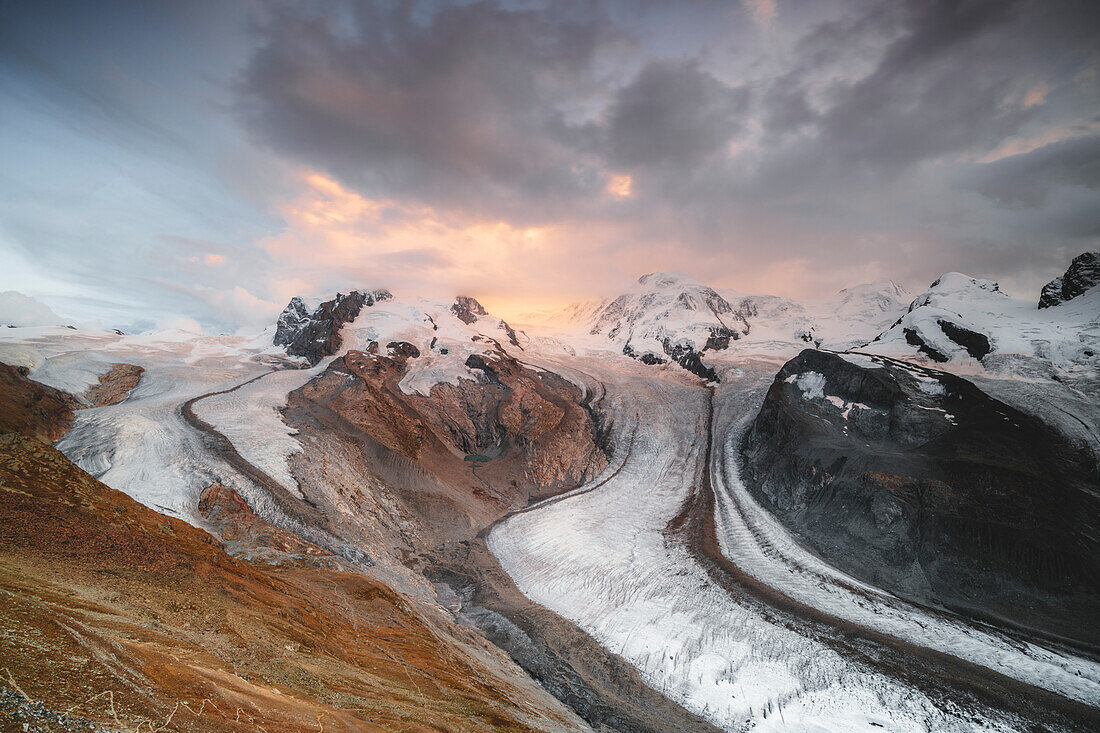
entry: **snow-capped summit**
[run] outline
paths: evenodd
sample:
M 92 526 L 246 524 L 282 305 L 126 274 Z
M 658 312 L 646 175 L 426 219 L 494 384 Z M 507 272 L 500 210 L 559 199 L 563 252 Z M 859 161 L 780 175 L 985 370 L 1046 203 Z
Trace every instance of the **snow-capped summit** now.
M 949 272 L 942 275 L 931 284 L 929 289 L 913 300 L 909 307 L 910 312 L 922 306 L 941 306 L 948 307 L 953 304 L 982 302 L 995 303 L 1002 303 L 1008 296 L 1000 290 L 998 283 L 989 280 L 976 278 L 957 272 Z
M 1033 303 L 1013 298 L 1001 290 L 998 283 L 950 271 L 934 281 L 929 289 L 914 299 L 906 313 L 868 345 L 870 351 L 908 357 L 916 352 L 937 362 L 969 363 L 1034 377 L 1051 368 L 1084 374 L 1095 369 L 1100 343 L 1100 288 L 1095 288 L 1056 308 L 1038 310 Z M 1046 366 L 1036 370 L 1036 360 Z
M 714 289 L 680 272 L 658 272 L 642 276 L 631 290 L 611 300 L 595 314 L 589 330 L 591 335 L 601 335 L 621 346 L 623 353 L 649 363 L 659 363 L 671 360 L 708 379 L 715 376 L 699 360 L 699 355 L 708 350 L 722 350 L 751 330 L 744 313 L 735 308 Z
M 583 344 L 598 350 L 610 346 L 650 365 L 674 361 L 703 377 L 712 378 L 709 368 L 719 355 L 728 351 L 793 354 L 808 344 L 839 350 L 866 343 L 891 325 L 904 312 L 912 296 L 893 282 L 887 279 L 846 288 L 827 300 L 801 302 L 787 297 L 717 290 L 681 272 L 656 272 L 641 276 L 626 293 L 606 300 L 577 302 L 553 314 L 529 314 L 526 323 L 559 332 L 558 336 L 576 347 Z
M 958 357 L 969 357 L 980 361 L 994 348 L 990 338 L 997 316 L 1012 302 L 996 282 L 972 277 L 958 272 L 948 272 L 936 279 L 927 290 L 912 301 L 906 314 L 875 340 L 888 344 L 902 340 L 936 362 L 946 362 Z
M 352 291 L 318 303 L 311 309 L 304 297 L 293 298 L 279 318 L 273 343 L 284 346 L 289 355 L 303 357 L 316 366 L 324 357 L 339 355 L 352 350 L 407 360 L 407 375 L 400 385 L 404 391 L 428 394 L 434 385 L 442 382 L 455 383 L 459 378 L 477 379 L 466 363 L 471 355 L 481 355 L 511 347 L 522 350 L 517 332 L 504 321 L 493 316 L 474 298 L 460 295 L 452 301 L 395 299 L 389 290 Z
M 883 278 L 870 283 L 857 285 L 841 289 L 837 293 L 839 310 L 865 315 L 871 311 L 886 312 L 895 309 L 899 302 L 903 302 L 911 298 L 909 291 L 889 279 Z
M 380 289 L 368 292 L 354 290 L 346 295 L 339 293 L 332 299 L 317 304 L 311 308 L 303 297 L 297 296 L 293 298 L 279 316 L 273 342 L 276 346 L 284 346 L 289 354 L 306 358 L 314 366 L 324 357 L 335 353 L 340 345 L 340 331 L 343 326 L 356 318 L 362 309 L 393 298 L 388 290 Z
M 635 287 L 606 304 L 595 316 L 590 333 L 599 334 L 633 348 L 637 354 L 660 354 L 675 346 L 689 346 L 697 350 L 716 347 L 716 341 L 736 339 L 750 330 L 746 318 L 715 290 L 682 273 L 659 272 L 642 276 Z

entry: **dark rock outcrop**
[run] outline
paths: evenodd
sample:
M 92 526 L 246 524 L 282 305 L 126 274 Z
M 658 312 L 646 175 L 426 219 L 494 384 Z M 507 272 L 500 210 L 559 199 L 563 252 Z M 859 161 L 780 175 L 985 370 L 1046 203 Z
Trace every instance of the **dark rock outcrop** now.
M 414 344 L 404 341 L 394 341 L 387 344 L 387 348 L 391 356 L 402 359 L 415 358 L 419 358 L 421 352 Z
M 963 347 L 972 358 L 980 360 L 990 352 L 991 348 L 989 338 L 983 334 L 966 328 L 950 321 L 940 319 L 937 323 L 946 336 L 956 343 Z
M 699 353 L 689 346 L 683 345 L 671 345 L 666 340 L 664 347 L 666 353 L 684 369 L 710 382 L 718 382 L 719 378 L 714 369 L 708 366 L 703 362 Z
M 949 361 L 949 357 L 933 347 L 929 344 L 913 329 L 906 327 L 903 331 L 907 343 L 917 347 L 919 352 L 924 354 L 933 360 L 941 363 Z
M 458 296 L 451 308 L 451 312 L 466 324 L 471 324 L 477 321 L 477 316 L 484 316 L 489 315 L 484 308 L 476 299 L 466 296 Z
M 321 303 L 312 313 L 300 297 L 293 298 L 279 317 L 274 341 L 276 345 L 284 346 L 290 355 L 305 357 L 314 366 L 323 358 L 336 353 L 340 346 L 340 329 L 358 316 L 362 308 L 371 306 L 375 303 L 391 299 L 393 294 L 381 289 L 369 292 L 352 291 L 346 295 L 338 293 L 334 299 Z
M 881 359 L 863 366 L 829 352 L 806 350 L 782 367 L 741 447 L 745 480 L 751 491 L 814 550 L 845 571 L 907 598 L 1089 644 L 1100 643 L 1100 632 L 1091 620 L 1100 617 L 1100 477 L 1095 458 L 1037 419 L 988 396 L 970 382 L 953 375 Z
M 701 353 L 696 351 L 690 346 L 682 344 L 674 345 L 667 340 L 662 345 L 664 352 L 669 356 L 668 360 L 650 352 L 645 352 L 639 355 L 629 343 L 623 346 L 623 354 L 639 361 L 648 366 L 665 364 L 672 360 L 688 371 L 708 381 L 719 382 L 720 380 L 715 370 L 704 363 L 701 357 Z
M 708 338 L 704 348 L 706 350 L 723 350 L 728 348 L 731 340 L 737 340 L 741 337 L 739 333 L 725 326 L 711 327 L 711 334 Z
M 455 316 L 468 325 L 477 321 L 479 316 L 485 316 L 489 315 L 483 306 L 476 299 L 466 296 L 458 296 L 450 309 Z M 499 327 L 505 334 L 512 345 L 522 349 L 515 331 L 511 326 L 501 319 Z
M 639 356 L 630 344 L 623 345 L 623 354 L 629 357 L 637 360 L 648 366 L 668 363 L 666 360 L 652 353 L 647 352 Z
M 515 330 L 508 324 L 505 321 L 501 320 L 500 329 L 504 331 L 509 341 L 512 345 L 522 349 L 518 340 Z
M 1056 278 L 1045 285 L 1042 290 L 1038 305 L 1040 309 L 1051 307 L 1072 299 L 1100 284 L 1100 252 L 1085 252 L 1074 259 L 1063 276 Z

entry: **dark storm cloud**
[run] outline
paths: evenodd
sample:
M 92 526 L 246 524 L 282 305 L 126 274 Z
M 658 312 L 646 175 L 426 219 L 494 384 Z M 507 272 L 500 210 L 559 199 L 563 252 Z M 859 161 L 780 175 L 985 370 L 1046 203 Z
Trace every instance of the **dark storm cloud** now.
M 370 191 L 466 201 L 489 194 L 502 198 L 570 194 L 600 185 L 589 170 L 584 151 L 592 145 L 593 129 L 569 119 L 570 106 L 583 103 L 584 92 L 594 84 L 590 68 L 597 50 L 613 36 L 605 17 L 594 8 L 573 13 L 562 3 L 541 11 L 512 11 L 484 2 L 415 12 L 412 4 L 353 3 L 347 16 L 338 20 L 285 10 L 276 12 L 261 25 L 263 45 L 248 67 L 243 85 L 245 115 L 250 126 L 269 144 Z
M 991 198 L 1010 206 L 1039 207 L 1054 190 L 1063 187 L 1079 187 L 1093 191 L 1100 189 L 1100 135 L 1088 135 L 1070 138 L 1045 145 L 1027 153 L 1012 156 L 976 166 L 964 174 L 963 178 L 972 188 Z
M 498 286 L 580 296 L 652 269 L 681 268 L 717 284 L 806 294 L 886 275 L 921 288 L 946 269 L 1041 286 L 1077 252 L 1098 246 L 1100 201 L 1100 4 L 1093 0 L 847 0 L 751 2 L 712 0 L 294 0 L 276 3 L 0 3 L 0 209 L 0 289 L 31 289 L 58 299 L 131 297 L 118 309 L 198 317 L 219 327 L 268 318 L 265 309 L 301 288 L 355 287 L 362 272 L 393 288 L 451 281 L 417 273 L 478 272 L 487 296 Z M 316 257 L 325 246 L 349 259 Z M 468 266 L 475 249 L 486 262 Z
M 807 63 L 828 64 L 831 54 L 841 55 L 847 47 L 865 46 L 886 34 L 895 36 L 869 74 L 855 80 L 830 83 L 826 108 L 814 114 L 807 99 L 806 83 L 813 80 L 812 69 L 804 65 L 770 88 L 764 102 L 775 148 L 761 167 L 762 193 L 818 186 L 826 180 L 836 184 L 851 179 L 894 178 L 922 161 L 974 148 L 985 151 L 1019 129 L 1033 112 L 1004 102 L 1020 83 L 1001 43 L 991 39 L 1011 18 L 1013 3 L 1004 1 L 958 2 L 917 0 L 888 13 L 877 7 L 847 23 L 824 24 L 803 41 Z M 787 147 L 775 136 L 799 128 L 806 131 Z
M 740 131 L 747 105 L 747 90 L 731 88 L 700 68 L 696 62 L 660 60 L 648 63 L 631 83 L 619 90 L 608 112 L 608 134 L 610 141 L 610 159 L 615 165 L 627 168 L 658 166 L 691 166 L 718 151 Z
M 678 238 L 699 255 L 734 251 L 751 265 L 765 260 L 751 238 L 772 240 L 769 258 L 815 258 L 821 241 L 862 241 L 840 255 L 856 266 L 871 257 L 890 261 L 883 243 L 922 240 L 919 261 L 883 265 L 906 272 L 983 260 L 1005 269 L 1027 249 L 1016 224 L 991 212 L 1014 202 L 1041 202 L 1048 192 L 1083 184 L 1064 166 L 1037 158 L 1031 186 L 1012 181 L 1024 164 L 973 164 L 1010 140 L 1098 114 L 1097 100 L 1080 92 L 1080 75 L 1096 62 L 1095 4 L 1071 0 L 1037 3 L 1024 0 L 910 0 L 901 4 L 852 1 L 816 8 L 781 2 L 762 40 L 753 41 L 751 13 L 730 16 L 727 6 L 694 4 L 691 11 L 726 26 L 734 48 L 723 56 L 715 45 L 683 53 L 683 44 L 660 41 L 673 30 L 624 21 L 625 6 L 613 3 L 469 4 L 352 3 L 347 13 L 325 17 L 285 7 L 259 24 L 260 49 L 249 65 L 242 86 L 245 119 L 258 138 L 370 196 L 397 196 L 519 222 L 596 221 L 622 216 L 623 209 L 601 191 L 611 175 L 631 174 L 638 247 Z M 1058 213 L 1046 212 L 1052 238 L 1071 248 L 1082 235 L 1081 201 L 1060 195 Z M 955 197 L 959 182 L 981 196 Z

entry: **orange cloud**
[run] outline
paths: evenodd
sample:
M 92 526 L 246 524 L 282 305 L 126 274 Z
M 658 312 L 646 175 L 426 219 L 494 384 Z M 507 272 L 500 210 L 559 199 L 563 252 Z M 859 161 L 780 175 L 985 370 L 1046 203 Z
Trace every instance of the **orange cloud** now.
M 317 172 L 300 174 L 301 194 L 281 207 L 280 212 L 286 222 L 285 232 L 260 242 L 287 275 L 278 282 L 280 298 L 325 286 L 324 280 L 337 271 L 353 286 L 393 286 L 393 280 L 409 283 L 426 294 L 469 287 L 487 281 L 507 282 L 522 259 L 529 258 L 547 246 L 549 227 L 520 227 L 504 221 L 473 219 L 459 212 L 443 212 L 420 204 L 368 198 Z
M 1100 131 L 1100 123 L 1093 123 L 1086 125 L 1064 126 L 1052 127 L 1034 135 L 1009 139 L 992 151 L 976 160 L 982 163 L 988 163 L 1005 158 L 1030 152 L 1042 146 L 1085 134 L 1094 134 Z
M 621 174 L 619 175 L 613 175 L 609 180 L 605 189 L 611 196 L 617 199 L 622 199 L 629 198 L 632 194 L 633 181 L 630 175 Z
M 1049 89 L 1045 83 L 1041 82 L 1028 90 L 1024 97 L 1023 102 L 1024 107 L 1027 108 L 1043 104 Z
M 776 4 L 775 0 L 744 0 L 745 4 L 758 24 L 764 27 L 768 27 L 774 18 L 776 11 Z
M 804 258 L 773 262 L 759 254 L 768 250 L 768 242 L 791 240 L 806 235 L 784 223 L 778 228 L 745 227 L 728 233 L 722 248 L 699 251 L 683 241 L 680 222 L 673 218 L 640 231 L 631 217 L 563 220 L 547 226 L 525 226 L 515 222 L 480 218 L 466 212 L 441 210 L 415 202 L 369 198 L 320 173 L 309 171 L 298 174 L 299 193 L 278 208 L 285 221 L 285 231 L 257 243 L 268 252 L 274 264 L 270 289 L 265 295 L 284 304 L 294 295 L 328 295 L 338 289 L 388 287 L 400 298 L 423 296 L 442 299 L 461 293 L 479 298 L 493 314 L 522 322 L 521 314 L 558 308 L 574 300 L 619 293 L 641 274 L 659 270 L 683 270 L 715 286 L 803 297 L 874 279 L 883 273 L 878 263 L 868 262 L 858 269 L 839 261 L 835 268 L 823 268 Z M 743 267 L 729 268 L 730 260 L 744 256 Z M 866 249 L 878 251 L 886 245 L 872 243 Z

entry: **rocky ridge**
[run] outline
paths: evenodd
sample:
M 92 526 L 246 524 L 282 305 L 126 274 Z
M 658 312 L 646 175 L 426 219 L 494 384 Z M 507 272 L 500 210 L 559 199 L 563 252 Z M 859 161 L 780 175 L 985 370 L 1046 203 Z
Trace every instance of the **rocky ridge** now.
M 1096 457 L 1035 418 L 988 396 L 969 381 L 953 375 L 883 358 L 806 350 L 781 368 L 743 444 L 744 477 L 749 488 L 786 524 L 835 566 L 906 598 L 1016 624 L 1089 645 L 1100 641 L 1087 619 L 1100 612 L 1100 566 L 1097 562 L 1100 503 L 1094 490 L 1100 479 Z
M 1075 258 L 1063 275 L 1049 282 L 1043 288 L 1037 305 L 1041 309 L 1056 306 L 1073 299 L 1081 295 L 1100 284 L 1100 252 L 1085 252 Z
M 392 299 L 392 294 L 384 288 L 368 292 L 353 290 L 346 295 L 338 293 L 333 299 L 322 302 L 311 310 L 303 298 L 295 296 L 279 316 L 274 337 L 274 344 L 285 347 L 288 354 L 306 358 L 311 365 L 316 365 L 322 358 L 336 353 L 341 344 L 340 332 L 343 326 L 355 319 L 363 308 Z

